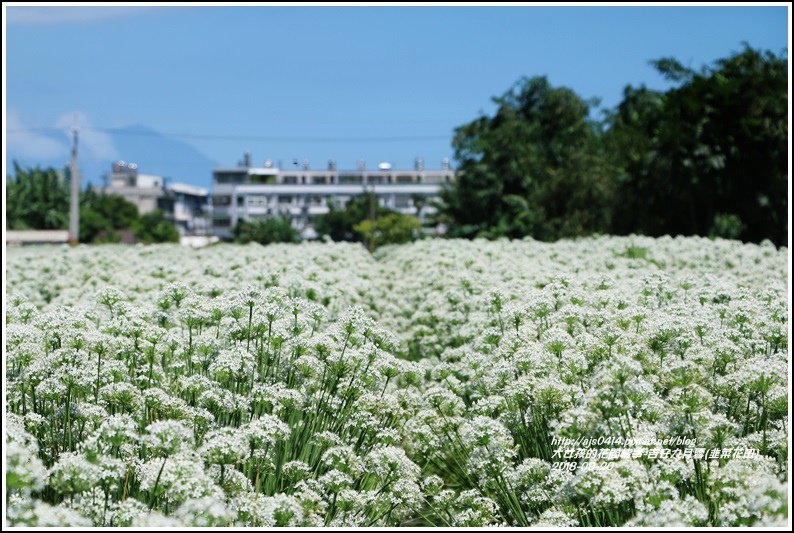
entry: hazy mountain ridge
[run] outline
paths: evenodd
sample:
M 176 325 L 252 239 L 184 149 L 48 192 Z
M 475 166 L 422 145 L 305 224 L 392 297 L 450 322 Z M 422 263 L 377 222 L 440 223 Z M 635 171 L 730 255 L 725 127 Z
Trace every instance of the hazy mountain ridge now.
M 168 183 L 182 183 L 211 189 L 212 172 L 219 164 L 191 145 L 181 140 L 167 137 L 144 125 L 133 125 L 102 133 L 109 138 L 118 157 L 114 158 L 98 158 L 88 150 L 78 144 L 78 165 L 82 173 L 84 185 L 102 186 L 104 182 L 104 175 L 111 171 L 113 161 L 120 160 L 137 163 L 139 173 L 165 176 Z M 14 174 L 14 160 L 25 168 L 62 168 L 70 162 L 70 155 L 36 159 L 20 156 L 9 149 L 6 154 L 6 174 Z M 41 132 L 41 137 L 60 143 L 64 143 L 63 132 Z

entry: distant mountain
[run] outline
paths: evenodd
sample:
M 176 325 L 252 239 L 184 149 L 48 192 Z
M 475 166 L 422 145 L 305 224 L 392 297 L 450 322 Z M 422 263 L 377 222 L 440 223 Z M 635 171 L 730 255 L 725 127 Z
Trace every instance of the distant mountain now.
M 117 158 L 100 158 L 80 144 L 78 165 L 82 173 L 84 185 L 103 186 L 103 176 L 110 172 L 114 161 L 119 160 L 136 163 L 140 173 L 166 176 L 168 183 L 182 183 L 211 189 L 212 170 L 220 165 L 192 146 L 180 140 L 166 137 L 146 126 L 134 125 L 103 133 L 108 139 Z M 62 168 L 70 162 L 70 152 L 67 148 L 63 156 L 34 160 L 16 155 L 10 149 L 6 154 L 6 172 L 13 175 L 13 161 L 17 161 L 25 168 L 48 167 Z M 43 132 L 42 137 L 70 146 L 62 132 Z
M 137 163 L 139 172 L 164 176 L 168 179 L 167 183 L 183 183 L 211 189 L 212 170 L 220 165 L 192 146 L 181 140 L 165 137 L 145 126 L 130 126 L 111 133 L 113 143 L 122 160 Z M 111 160 L 100 174 L 110 171 L 112 162 Z

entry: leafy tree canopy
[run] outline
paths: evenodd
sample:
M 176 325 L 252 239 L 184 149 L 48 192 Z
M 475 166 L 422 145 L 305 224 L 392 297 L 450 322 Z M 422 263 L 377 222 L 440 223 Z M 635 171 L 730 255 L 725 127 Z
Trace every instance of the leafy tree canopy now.
M 553 87 L 545 76 L 521 79 L 510 91 L 492 101 L 499 106 L 493 117 L 483 116 L 456 129 L 453 143 L 460 170 L 455 181 L 442 192 L 442 213 L 453 222 L 450 234 L 454 236 L 497 238 L 504 236 L 514 238 L 530 235 L 540 239 L 549 240 L 605 229 L 604 204 L 608 199 L 609 184 L 602 175 L 597 157 L 597 125 L 589 119 L 592 102 L 586 102 L 569 89 Z
M 672 57 L 651 61 L 663 75 L 680 85 L 664 93 L 626 87 L 622 102 L 612 117 L 606 140 L 618 173 L 616 178 L 620 185 L 615 201 L 614 232 L 620 234 L 633 232 L 651 235 L 710 235 L 756 242 L 767 239 L 779 245 L 787 242 L 788 182 L 788 63 L 785 57 L 751 49 L 745 42 L 743 50 L 697 72 L 684 67 Z
M 165 218 L 162 210 L 155 210 L 144 214 L 134 221 L 131 228 L 135 235 L 137 241 L 147 244 L 154 243 L 179 242 L 180 236 L 178 231 L 174 225 Z
M 359 196 L 352 197 L 346 204 L 344 209 L 340 209 L 332 203 L 328 214 L 317 216 L 313 222 L 314 227 L 320 236 L 328 236 L 334 241 L 349 241 L 354 242 L 359 241 L 363 242 L 361 235 L 355 230 L 355 226 L 365 220 L 369 220 L 373 215 L 377 218 L 393 212 L 379 205 L 371 193 L 366 193 Z
M 245 244 L 251 242 L 256 242 L 261 244 L 280 243 L 297 243 L 301 241 L 300 233 L 294 228 L 293 228 L 289 219 L 282 216 L 278 216 L 262 219 L 256 219 L 248 221 L 240 219 L 232 230 L 234 242 Z
M 768 239 L 780 246 L 788 241 L 788 62 L 784 56 L 753 50 L 746 43 L 742 51 L 696 72 L 673 58 L 656 59 L 650 63 L 676 86 L 665 92 L 627 86 L 621 103 L 598 122 L 589 119 L 592 102 L 584 101 L 569 89 L 553 87 L 545 77 L 523 78 L 501 97 L 492 99 L 498 108 L 493 116 L 483 116 L 456 129 L 453 144 L 459 169 L 456 181 L 443 190 L 440 216 L 449 224 L 451 237 L 520 238 L 527 235 L 545 241 L 596 233 L 663 235 L 703 235 L 757 242 Z
M 68 174 L 52 168 L 45 169 L 37 168 L 27 170 L 14 161 L 14 176 L 6 176 L 6 221 L 8 229 L 69 229 L 71 193 Z M 179 238 L 178 230 L 158 211 L 140 216 L 136 205 L 120 196 L 102 192 L 89 187 L 80 192 L 79 205 L 79 241 L 85 243 L 120 242 L 119 230 L 132 230 L 140 242 L 177 242 Z
M 6 227 L 10 230 L 39 229 L 43 230 L 56 229 L 68 229 L 69 225 L 70 201 L 70 185 L 64 174 L 53 168 L 43 169 L 39 167 L 28 169 L 22 168 L 15 160 L 13 163 L 14 175 L 7 176 L 6 185 Z
M 400 244 L 413 241 L 420 235 L 421 225 L 418 219 L 412 216 L 394 212 L 378 216 L 373 223 L 371 219 L 366 219 L 355 225 L 353 229 L 360 237 L 363 242 L 372 242 L 374 248 L 376 247 L 388 244 Z

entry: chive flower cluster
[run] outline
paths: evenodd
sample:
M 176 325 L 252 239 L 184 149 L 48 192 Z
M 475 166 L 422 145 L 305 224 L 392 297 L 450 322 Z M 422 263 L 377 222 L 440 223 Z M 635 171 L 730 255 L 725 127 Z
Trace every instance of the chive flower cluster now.
M 153 527 L 630 526 L 683 527 L 784 526 L 788 520 L 788 327 L 787 250 L 720 239 L 601 237 L 555 242 L 430 240 L 382 248 L 373 256 L 354 244 L 220 245 L 195 250 L 174 245 L 26 247 L 7 249 L 5 329 L 6 523 L 15 527 Z

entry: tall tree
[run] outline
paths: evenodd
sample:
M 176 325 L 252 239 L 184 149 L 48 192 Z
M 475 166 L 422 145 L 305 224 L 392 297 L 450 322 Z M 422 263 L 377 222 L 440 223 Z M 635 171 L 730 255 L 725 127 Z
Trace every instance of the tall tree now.
M 605 230 L 609 224 L 607 207 L 611 202 L 610 182 L 604 172 L 598 149 L 598 125 L 588 119 L 593 102 L 586 102 L 569 89 L 552 87 L 546 77 L 521 78 L 504 96 L 492 99 L 498 107 L 493 117 L 483 116 L 456 129 L 453 144 L 459 169 L 455 182 L 442 191 L 442 215 L 452 222 L 450 234 L 454 236 L 521 237 L 529 235 L 542 240 L 550 240 Z
M 658 180 L 657 176 L 669 174 L 669 161 L 659 156 L 657 149 L 658 138 L 665 100 L 664 93 L 647 89 L 644 85 L 638 88 L 627 86 L 624 90 L 623 99 L 616 109 L 609 112 L 608 127 L 602 139 L 603 148 L 607 151 L 615 182 L 615 190 L 612 223 L 612 232 L 617 234 L 642 233 L 659 235 L 664 234 L 667 222 L 666 216 L 674 190 L 673 181 L 666 179 Z
M 744 50 L 697 72 L 685 68 L 674 58 L 664 58 L 650 62 L 663 74 L 679 85 L 663 94 L 627 88 L 622 102 L 612 118 L 608 144 L 619 149 L 612 152 L 621 173 L 615 220 L 617 233 L 636 232 L 652 235 L 714 235 L 756 242 L 766 238 L 779 245 L 787 242 L 788 182 L 788 64 L 784 57 L 754 50 L 745 43 Z
M 29 169 L 23 168 L 14 160 L 14 176 L 7 176 L 6 185 L 6 227 L 11 230 L 32 229 L 68 229 L 69 221 L 70 191 L 68 179 L 54 168 L 43 169 L 39 167 Z

